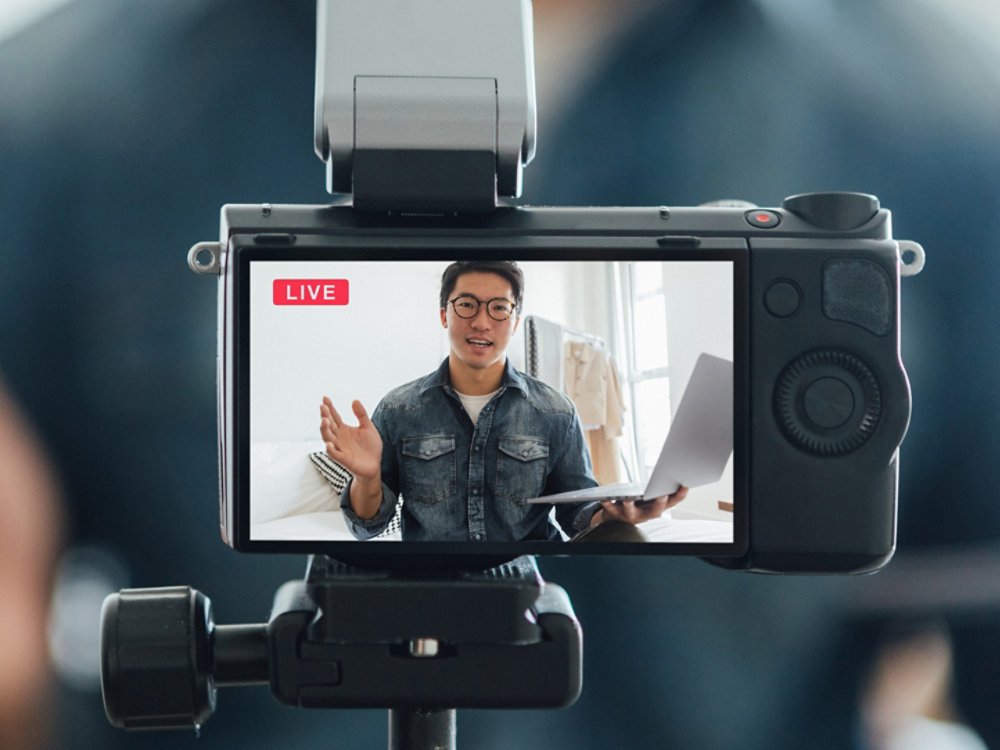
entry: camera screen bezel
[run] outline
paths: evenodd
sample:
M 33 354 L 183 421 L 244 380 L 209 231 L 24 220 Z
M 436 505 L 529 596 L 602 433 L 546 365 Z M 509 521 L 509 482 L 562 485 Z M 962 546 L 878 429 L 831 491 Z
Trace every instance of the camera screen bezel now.
M 410 559 L 414 560 L 466 561 L 510 559 L 522 555 L 672 555 L 715 557 L 739 557 L 747 552 L 749 540 L 749 349 L 748 250 L 744 240 L 715 241 L 712 247 L 678 249 L 622 237 L 474 237 L 432 236 L 415 237 L 298 235 L 289 242 L 266 237 L 233 235 L 230 239 L 229 291 L 223 303 L 230 350 L 221 359 L 228 383 L 220 396 L 220 428 L 229 441 L 223 440 L 223 475 L 232 478 L 228 487 L 223 486 L 223 526 L 227 543 L 241 551 L 257 553 L 303 553 L 366 561 Z M 734 435 L 733 470 L 733 542 L 573 543 L 554 542 L 386 542 L 291 540 L 254 540 L 250 538 L 250 263 L 273 261 L 440 261 L 493 259 L 524 261 L 690 261 L 731 263 L 733 290 Z

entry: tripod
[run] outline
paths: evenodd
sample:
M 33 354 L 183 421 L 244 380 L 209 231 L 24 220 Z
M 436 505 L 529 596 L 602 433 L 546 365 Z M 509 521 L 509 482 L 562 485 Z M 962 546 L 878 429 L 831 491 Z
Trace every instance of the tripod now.
M 573 704 L 581 689 L 582 640 L 580 628 L 564 589 L 543 581 L 532 557 L 523 557 L 487 570 L 387 571 L 354 568 L 325 556 L 311 557 L 305 579 L 287 582 L 277 590 L 267 624 L 214 625 L 210 600 L 189 586 L 124 590 L 106 599 L 102 619 L 102 682 L 106 714 L 113 725 L 127 729 L 199 728 L 215 711 L 217 687 L 268 684 L 279 703 L 310 708 L 388 708 L 390 749 L 456 748 L 456 708 L 557 708 Z

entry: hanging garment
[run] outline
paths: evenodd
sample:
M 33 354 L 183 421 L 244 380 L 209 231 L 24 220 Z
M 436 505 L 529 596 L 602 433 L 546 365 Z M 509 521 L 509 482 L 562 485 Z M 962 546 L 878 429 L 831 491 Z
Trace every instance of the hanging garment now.
M 625 480 L 624 468 L 620 459 L 619 439 L 623 432 L 625 406 L 615 363 L 610 354 L 584 341 L 567 341 L 564 348 L 565 391 L 577 407 L 591 454 L 595 479 L 601 484 L 617 483 Z

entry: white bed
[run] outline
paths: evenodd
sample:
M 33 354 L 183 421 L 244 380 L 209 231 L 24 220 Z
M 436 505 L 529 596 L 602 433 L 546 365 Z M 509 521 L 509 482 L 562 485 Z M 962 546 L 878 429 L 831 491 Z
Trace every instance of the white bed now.
M 339 505 L 339 492 L 315 467 L 309 457 L 311 453 L 324 451 L 321 440 L 294 442 L 257 443 L 251 446 L 251 486 L 253 490 L 251 513 L 251 539 L 255 541 L 285 540 L 292 541 L 355 541 L 346 526 Z M 650 542 L 731 542 L 733 530 L 731 521 L 677 519 L 667 516 L 643 524 L 639 527 Z M 380 536 L 379 540 L 400 540 L 399 530 Z
M 650 542 L 695 543 L 731 543 L 733 539 L 733 522 L 726 520 L 680 519 L 668 517 L 663 517 L 641 524 L 638 527 Z
M 250 534 L 253 541 L 285 540 L 290 541 L 355 541 L 345 524 L 339 505 L 339 493 L 331 483 L 324 478 L 309 459 L 310 454 L 325 449 L 321 440 L 295 442 L 256 443 L 251 446 L 251 485 L 253 489 Z

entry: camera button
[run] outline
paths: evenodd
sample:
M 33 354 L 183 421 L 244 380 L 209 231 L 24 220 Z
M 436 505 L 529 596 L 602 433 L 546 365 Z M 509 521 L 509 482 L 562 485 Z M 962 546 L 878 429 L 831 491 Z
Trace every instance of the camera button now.
M 781 222 L 781 218 L 777 213 L 767 210 L 756 209 L 745 213 L 745 218 L 748 223 L 757 228 L 773 228 L 778 226 Z
M 780 280 L 771 284 L 765 292 L 764 299 L 765 306 L 769 313 L 778 318 L 786 318 L 794 316 L 799 310 L 802 304 L 802 294 L 798 286 L 788 280 Z
M 845 425 L 855 412 L 856 403 L 854 394 L 850 386 L 838 377 L 827 376 L 821 378 L 805 389 L 802 401 L 804 415 L 818 427 L 826 429 L 835 429 Z

